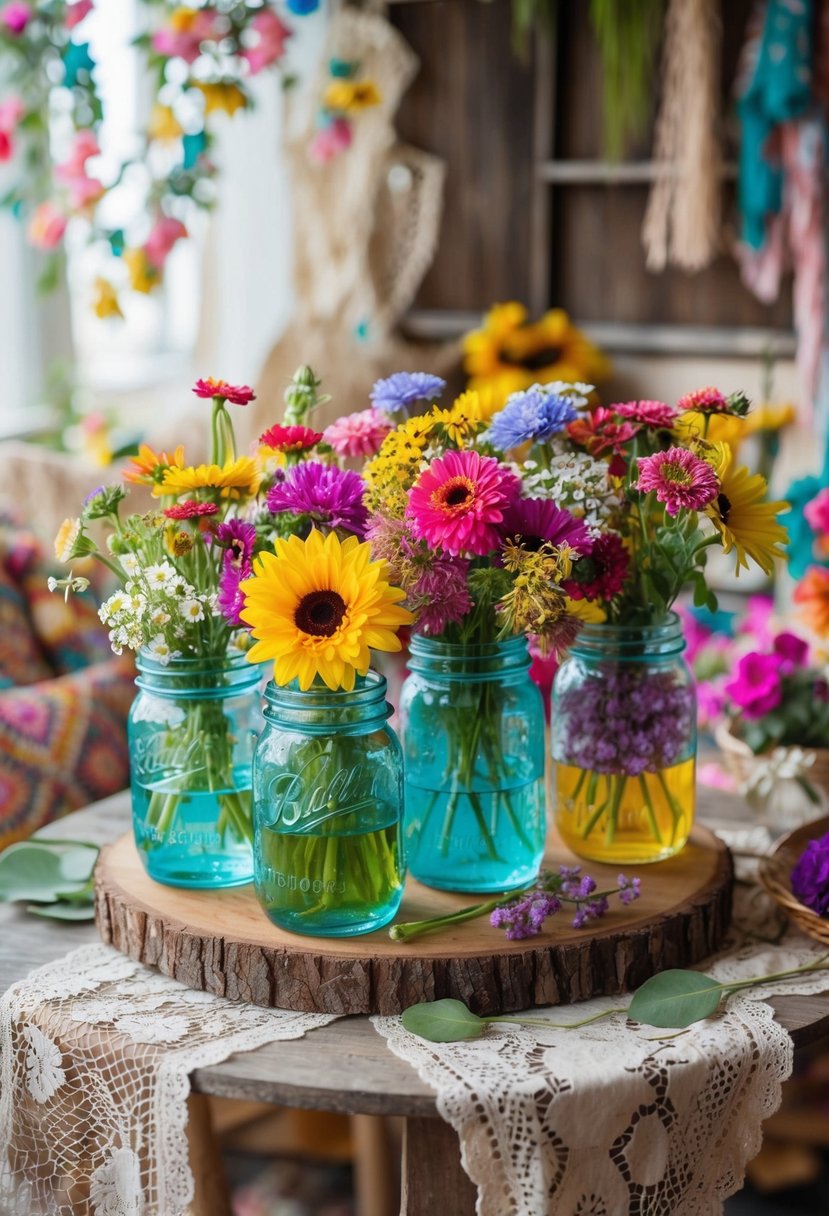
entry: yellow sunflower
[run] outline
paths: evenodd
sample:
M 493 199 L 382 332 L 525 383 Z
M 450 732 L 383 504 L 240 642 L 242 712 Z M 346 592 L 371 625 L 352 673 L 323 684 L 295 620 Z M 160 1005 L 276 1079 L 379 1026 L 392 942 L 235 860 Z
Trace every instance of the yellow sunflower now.
M 509 395 L 537 383 L 545 384 L 556 380 L 595 383 L 607 377 L 609 366 L 604 356 L 571 321 L 563 309 L 551 309 L 536 322 L 529 322 L 526 308 L 517 302 L 495 305 L 485 317 L 481 328 L 467 334 L 463 342 L 465 371 L 469 377 L 469 388 L 486 395 L 494 411 L 501 408 Z
M 728 554 L 733 549 L 737 556 L 737 574 L 741 568 L 749 569 L 749 557 L 769 576 L 773 573 L 775 559 L 786 556 L 782 547 L 788 542 L 788 531 L 776 521 L 778 513 L 789 508 L 789 504 L 782 501 L 764 502 L 768 484 L 761 474 L 751 474 L 747 467 L 727 468 L 722 477 L 718 496 L 706 509 L 706 513 L 721 536 L 723 551 Z
M 397 605 L 406 594 L 387 583 L 388 564 L 371 560 L 370 545 L 351 535 L 342 543 L 334 532 L 324 536 L 314 529 L 305 541 L 296 536 L 275 540 L 275 553 L 263 553 L 256 559 L 253 576 L 240 584 L 246 602 L 240 618 L 251 626 L 256 643 L 247 654 L 251 663 L 274 660 L 274 680 L 281 686 L 298 679 L 300 690 L 307 690 L 318 675 L 330 689 L 353 689 L 356 675 L 366 675 L 370 661 L 369 648 L 393 652 L 402 649 L 396 630 L 414 620 L 411 613 Z
M 201 489 L 219 490 L 224 498 L 241 498 L 255 495 L 259 486 L 260 474 L 255 461 L 250 457 L 241 457 L 227 462 L 222 466 L 210 464 L 181 468 L 173 466 L 166 469 L 160 483 L 153 485 L 152 494 L 157 497 L 168 495 L 175 496 Z

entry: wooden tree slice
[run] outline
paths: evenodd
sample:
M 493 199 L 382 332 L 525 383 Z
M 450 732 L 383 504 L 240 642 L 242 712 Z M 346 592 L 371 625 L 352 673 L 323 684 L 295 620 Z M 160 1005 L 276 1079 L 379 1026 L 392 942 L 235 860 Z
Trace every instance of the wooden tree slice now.
M 391 941 L 386 930 L 350 939 L 314 938 L 290 934 L 271 924 L 257 903 L 252 885 L 214 893 L 160 886 L 146 875 L 130 835 L 103 849 L 96 870 L 96 916 L 101 938 L 126 954 L 194 988 L 270 1007 L 341 1014 L 394 1014 L 419 1001 L 454 996 L 482 1015 L 566 1003 L 633 989 L 658 970 L 697 963 L 719 948 L 730 921 L 733 873 L 729 850 L 705 828 L 696 827 L 686 848 L 675 858 L 641 869 L 643 896 L 627 908 L 614 901 L 611 913 L 589 928 L 574 930 L 564 912 L 552 918 L 539 937 L 510 943 L 483 918 L 405 944 Z M 475 898 L 434 891 L 409 879 L 398 920 L 417 920 L 468 906 Z M 616 869 L 591 863 L 588 868 L 601 887 L 615 885 Z M 551 866 L 578 862 L 554 839 L 549 860 Z

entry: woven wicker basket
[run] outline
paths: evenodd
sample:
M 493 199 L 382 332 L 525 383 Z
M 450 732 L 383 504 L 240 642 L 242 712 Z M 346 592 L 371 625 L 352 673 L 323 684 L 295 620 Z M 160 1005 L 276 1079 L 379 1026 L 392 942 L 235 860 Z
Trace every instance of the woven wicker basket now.
M 726 725 L 719 725 L 715 732 L 715 740 L 722 754 L 725 767 L 740 784 L 748 779 L 758 758 L 745 743 L 730 731 Z M 829 748 L 813 748 L 805 747 L 804 751 L 815 753 L 815 763 L 808 769 L 807 778 L 810 783 L 823 789 L 829 798 Z
M 810 840 L 819 838 L 829 832 L 829 816 L 805 824 L 780 839 L 772 853 L 761 860 L 758 870 L 758 880 L 776 903 L 803 933 L 829 946 L 829 918 L 823 918 L 800 902 L 791 891 L 790 878 L 791 870 Z

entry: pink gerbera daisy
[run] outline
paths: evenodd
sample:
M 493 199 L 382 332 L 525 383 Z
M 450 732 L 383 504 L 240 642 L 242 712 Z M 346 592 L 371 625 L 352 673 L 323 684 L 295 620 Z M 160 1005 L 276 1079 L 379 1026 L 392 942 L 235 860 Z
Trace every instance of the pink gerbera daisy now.
M 674 516 L 682 509 L 695 511 L 700 509 L 716 498 L 719 492 L 719 482 L 711 466 L 686 448 L 673 447 L 668 450 L 638 459 L 639 478 L 635 488 L 644 493 L 654 491 L 658 501 L 664 503 L 668 514 Z
M 705 414 L 726 413 L 744 417 L 750 407 L 749 399 L 740 390 L 727 396 L 714 386 L 708 386 L 685 395 L 677 403 L 678 412 L 693 411 Z
M 219 399 L 239 405 L 246 405 L 255 399 L 255 393 L 248 385 L 232 385 L 223 380 L 209 377 L 197 380 L 193 390 L 194 394 L 201 398 L 210 399 Z
M 383 441 L 393 428 L 392 424 L 387 415 L 372 407 L 340 418 L 326 428 L 324 435 L 325 440 L 340 457 L 373 456 L 378 452 Z
M 410 493 L 408 511 L 415 532 L 429 543 L 453 555 L 468 553 L 482 555 L 498 547 L 500 543 L 499 527 L 508 508 L 517 497 L 520 483 L 515 475 L 495 459 L 470 450 L 448 452 L 442 457 L 435 459 L 421 475 Z
M 270 449 L 283 452 L 296 452 L 306 450 L 316 446 L 323 437 L 323 433 L 301 425 L 286 426 L 277 424 L 264 431 L 259 440 L 260 444 Z
M 670 429 L 675 423 L 677 416 L 676 411 L 665 402 L 652 400 L 642 400 L 616 404 L 610 407 L 618 415 L 647 427 L 657 429 Z
M 202 502 L 194 500 L 187 500 L 181 503 L 165 508 L 162 512 L 167 518 L 177 520 L 184 520 L 196 517 L 213 515 L 217 513 L 219 509 L 216 503 Z

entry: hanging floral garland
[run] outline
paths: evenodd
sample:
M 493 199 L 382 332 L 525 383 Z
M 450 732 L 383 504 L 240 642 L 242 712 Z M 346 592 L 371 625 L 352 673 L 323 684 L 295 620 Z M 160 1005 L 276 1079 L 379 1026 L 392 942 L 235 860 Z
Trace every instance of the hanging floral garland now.
M 98 176 L 99 132 L 104 113 L 84 24 L 94 6 L 94 0 L 8 0 L 0 9 L 0 58 L 3 62 L 5 91 L 0 97 L 0 158 L 17 168 L 16 180 L 0 201 L 25 223 L 29 242 L 47 255 L 40 285 L 50 287 L 58 276 L 63 240 L 69 223 L 85 222 L 90 242 L 105 242 L 113 255 L 123 261 L 132 290 L 148 294 L 162 281 L 165 263 L 175 244 L 188 236 L 187 220 L 197 210 L 208 210 L 214 202 L 217 166 L 211 155 L 217 113 L 234 114 L 251 106 L 250 81 L 266 69 L 282 69 L 286 43 L 292 32 L 270 0 L 221 0 L 185 6 L 162 0 L 139 0 L 149 30 L 134 41 L 144 55 L 154 90 L 151 114 L 136 156 L 122 162 L 108 181 Z M 127 177 L 144 182 L 144 206 L 126 230 L 107 223 L 105 201 Z M 95 283 L 94 311 L 102 318 L 121 315 L 117 292 L 108 279 L 100 276 Z M 287 0 L 288 11 L 300 15 L 316 10 L 319 0 Z

